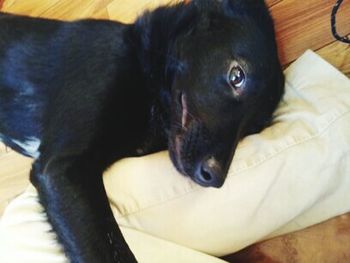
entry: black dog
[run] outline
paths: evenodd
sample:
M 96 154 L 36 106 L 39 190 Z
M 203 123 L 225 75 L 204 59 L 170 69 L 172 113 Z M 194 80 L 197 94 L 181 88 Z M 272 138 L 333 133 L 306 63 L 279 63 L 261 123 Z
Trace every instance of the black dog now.
M 21 153 L 35 158 L 31 173 L 31 180 L 39 192 L 40 200 L 59 239 L 72 262 L 81 263 L 136 262 L 134 257 L 124 240 L 113 217 L 102 182 L 102 172 L 114 161 L 124 157 L 141 155 L 168 148 L 173 162 L 177 169 L 201 185 L 219 187 L 223 184 L 238 141 L 245 135 L 259 131 L 268 123 L 283 93 L 284 79 L 276 51 L 273 24 L 263 0 L 194 0 L 188 4 L 180 3 L 173 6 L 161 7 L 140 17 L 135 24 L 128 25 L 109 21 L 86 20 L 66 22 L 0 14 L 0 137 L 3 142 Z

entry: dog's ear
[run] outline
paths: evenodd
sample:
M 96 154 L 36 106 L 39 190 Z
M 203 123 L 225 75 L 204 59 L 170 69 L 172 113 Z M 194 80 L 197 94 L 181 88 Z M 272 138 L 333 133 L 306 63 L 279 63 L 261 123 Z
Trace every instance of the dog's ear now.
M 246 18 L 251 20 L 249 21 L 253 21 L 259 25 L 259 28 L 263 28 L 270 34 L 275 34 L 271 30 L 273 27 L 273 22 L 271 17 L 267 6 L 264 0 L 216 0 L 221 2 L 222 6 L 222 10 L 224 14 L 228 17 L 237 19 Z
M 178 4 L 161 6 L 152 11 L 147 11 L 137 19 L 132 27 L 131 34 L 131 38 L 137 47 L 137 56 L 140 60 L 143 72 L 147 75 L 152 75 L 158 78 L 163 76 L 164 71 L 168 66 L 169 64 L 174 65 L 177 61 L 171 61 L 174 56 L 173 53 L 178 39 L 183 36 L 190 35 L 193 31 L 200 17 L 200 13 L 192 1 L 187 3 L 178 1 Z
M 186 3 L 195 5 L 198 9 L 205 11 L 206 10 L 210 10 L 219 6 L 223 1 L 224 0 L 193 0 L 191 1 L 186 1 Z
M 194 5 L 198 8 L 202 10 L 208 10 L 222 6 L 228 10 L 230 9 L 243 11 L 248 9 L 265 7 L 265 1 L 263 0 L 184 0 L 184 4 L 187 5 Z
M 179 36 L 180 34 L 184 34 L 191 30 L 197 19 L 199 12 L 192 0 L 188 3 L 182 2 L 177 3 L 179 4 L 163 6 L 156 9 L 151 12 L 149 11 L 145 12 L 142 16 L 139 17 L 135 23 L 135 30 L 140 34 L 143 39 L 143 43 L 147 46 L 152 45 L 151 41 L 157 42 L 162 41 L 171 41 L 175 37 Z
M 261 12 L 261 10 L 265 11 L 267 9 L 264 0 L 216 0 L 222 3 L 222 6 L 225 13 L 229 15 L 240 16 L 253 13 L 257 13 Z

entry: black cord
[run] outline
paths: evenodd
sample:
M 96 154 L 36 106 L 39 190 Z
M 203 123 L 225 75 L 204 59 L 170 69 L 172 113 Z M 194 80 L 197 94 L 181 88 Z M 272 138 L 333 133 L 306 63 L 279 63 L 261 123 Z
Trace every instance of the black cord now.
M 348 36 L 341 36 L 337 33 L 336 26 L 336 16 L 339 9 L 343 1 L 344 0 L 337 0 L 332 10 L 331 17 L 331 27 L 332 33 L 335 39 L 342 42 L 349 44 L 350 44 L 350 40 Z

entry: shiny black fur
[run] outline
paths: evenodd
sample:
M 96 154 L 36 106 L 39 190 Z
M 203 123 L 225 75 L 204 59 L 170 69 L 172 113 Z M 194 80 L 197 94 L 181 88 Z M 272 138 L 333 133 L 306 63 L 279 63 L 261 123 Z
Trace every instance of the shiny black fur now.
M 237 143 L 243 136 L 259 131 L 268 123 L 282 95 L 284 79 L 277 55 L 272 21 L 262 0 L 194 0 L 188 4 L 179 3 L 173 6 L 161 7 L 140 17 L 135 23 L 130 25 L 109 21 L 87 20 L 68 22 L 32 18 L 0 13 L 0 139 L 17 151 L 36 158 L 31 173 L 31 180 L 39 192 L 40 200 L 57 235 L 71 261 L 77 263 L 135 262 L 135 258 L 125 242 L 113 217 L 102 182 L 102 172 L 114 161 L 124 157 L 141 155 L 168 148 L 174 164 L 180 172 L 202 185 L 219 187 L 223 184 Z M 233 91 L 226 78 L 233 60 L 244 68 L 246 77 L 242 94 L 238 97 L 233 95 Z

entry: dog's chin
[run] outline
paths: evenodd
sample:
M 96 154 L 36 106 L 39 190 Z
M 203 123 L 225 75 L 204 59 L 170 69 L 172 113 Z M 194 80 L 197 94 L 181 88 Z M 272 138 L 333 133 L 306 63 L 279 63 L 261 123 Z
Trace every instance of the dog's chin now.
M 194 175 L 194 170 L 190 168 L 190 166 L 186 164 L 181 155 L 181 135 L 174 136 L 174 139 L 169 142 L 169 152 L 170 158 L 173 164 L 177 171 L 183 175 L 183 176 L 188 177 L 197 184 L 203 187 L 208 187 L 212 186 L 210 184 L 206 184 L 196 179 Z
M 187 171 L 186 170 L 181 159 L 181 156 L 177 154 L 176 150 L 172 149 L 169 148 L 169 154 L 172 162 L 177 171 L 184 176 L 189 178 L 197 184 L 206 187 L 210 185 L 204 185 L 200 182 L 197 180 L 196 180 L 194 176 L 192 176 L 190 175 L 192 174 Z
M 173 164 L 177 171 L 183 175 L 184 176 L 189 178 L 194 182 L 199 185 L 203 187 L 212 187 L 212 185 L 210 183 L 206 184 L 199 180 L 194 176 L 192 176 L 193 172 L 186 171 L 185 167 L 182 160 L 181 161 L 181 156 L 178 156 L 176 152 L 172 149 L 169 149 L 169 154 Z M 219 185 L 218 187 L 220 187 Z
M 183 175 L 185 176 L 189 176 L 188 172 L 187 174 L 184 168 L 183 162 L 181 159 L 181 146 L 180 137 L 178 136 L 174 136 L 172 140 L 171 138 L 169 141 L 169 152 L 170 158 L 173 164 L 177 170 L 179 172 Z
M 183 135 L 179 134 L 175 134 L 169 141 L 169 152 L 170 158 L 174 166 L 178 172 L 185 176 L 190 178 L 195 181 L 192 176 L 194 172 L 190 167 L 183 159 L 181 154 L 183 145 L 182 144 Z

